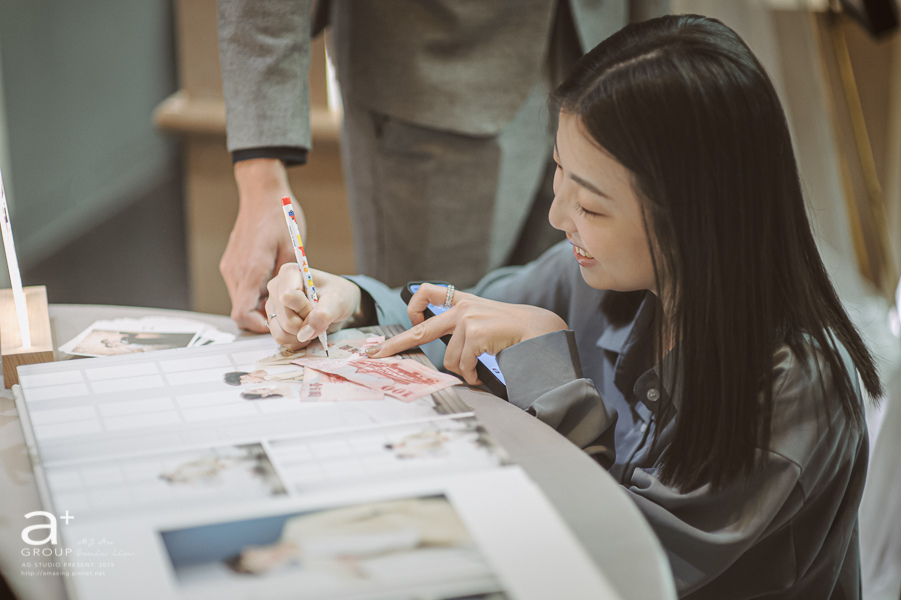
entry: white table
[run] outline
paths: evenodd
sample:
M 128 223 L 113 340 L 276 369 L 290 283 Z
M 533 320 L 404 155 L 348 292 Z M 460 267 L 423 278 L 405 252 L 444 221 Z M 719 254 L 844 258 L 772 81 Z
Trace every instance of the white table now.
M 676 597 L 669 566 L 659 543 L 647 523 L 622 488 L 589 457 L 549 427 L 510 404 L 485 392 L 460 386 L 458 390 L 463 400 L 474 409 L 478 419 L 541 488 L 602 571 L 624 600 L 668 600 Z M 21 542 L 24 514 L 41 508 L 11 391 L 5 390 L 0 396 L 0 555 L 0 570 L 21 600 L 55 600 L 64 598 L 62 582 L 52 577 L 24 577 L 19 575 Z M 239 333 L 228 317 L 170 310 L 88 305 L 53 305 L 50 311 L 56 345 L 73 337 L 96 320 L 154 315 L 192 318 L 206 322 L 224 331 Z

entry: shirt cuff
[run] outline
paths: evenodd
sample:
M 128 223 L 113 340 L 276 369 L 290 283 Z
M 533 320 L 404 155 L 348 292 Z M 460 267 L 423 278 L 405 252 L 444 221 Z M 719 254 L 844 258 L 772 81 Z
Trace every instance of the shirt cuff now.
M 265 158 L 280 159 L 286 167 L 302 165 L 306 164 L 308 151 L 306 148 L 289 146 L 268 146 L 236 150 L 232 152 L 232 159 L 233 163 L 254 159 Z
M 573 330 L 561 330 L 526 340 L 501 351 L 497 357 L 499 366 L 506 380 L 510 402 L 524 409 L 529 409 L 536 400 L 546 393 L 571 381 L 583 378 Z
M 573 331 L 557 331 L 512 345 L 498 354 L 498 362 L 506 380 L 510 402 L 522 408 L 556 430 L 579 447 L 584 449 L 605 468 L 609 468 L 615 460 L 615 415 L 608 412 L 593 382 L 583 378 Z

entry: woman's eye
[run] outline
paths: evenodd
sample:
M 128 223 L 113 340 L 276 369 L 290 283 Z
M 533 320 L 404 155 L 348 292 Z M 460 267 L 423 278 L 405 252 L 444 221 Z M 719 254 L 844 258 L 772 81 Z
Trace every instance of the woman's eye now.
M 600 217 L 605 216 L 601 213 L 593 212 L 586 209 L 580 204 L 577 201 L 576 206 L 579 213 L 584 216 L 589 218 L 596 217 Z

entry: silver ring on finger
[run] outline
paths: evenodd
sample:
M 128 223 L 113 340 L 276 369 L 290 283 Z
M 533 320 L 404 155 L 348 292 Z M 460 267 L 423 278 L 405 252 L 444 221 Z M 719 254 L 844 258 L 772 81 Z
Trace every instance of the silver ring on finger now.
M 453 305 L 453 301 L 455 290 L 454 285 L 448 285 L 447 288 L 445 300 L 444 305 L 443 305 L 445 309 L 450 309 Z

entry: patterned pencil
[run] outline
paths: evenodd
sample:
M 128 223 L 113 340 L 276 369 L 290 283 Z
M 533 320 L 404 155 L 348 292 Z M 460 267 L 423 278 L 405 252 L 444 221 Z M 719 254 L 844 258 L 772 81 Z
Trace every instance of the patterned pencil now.
M 297 263 L 302 275 L 306 294 L 311 303 L 315 304 L 318 303 L 318 298 L 313 281 L 309 265 L 303 246 L 299 230 L 291 201 L 289 197 L 282 197 L 283 209 L 293 246 Z M 319 337 L 320 341 L 328 356 L 329 354 L 329 347 L 327 341 L 327 333 L 323 332 Z

